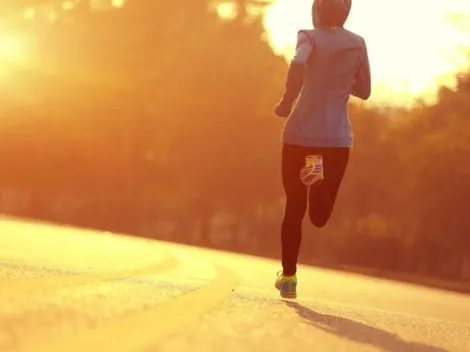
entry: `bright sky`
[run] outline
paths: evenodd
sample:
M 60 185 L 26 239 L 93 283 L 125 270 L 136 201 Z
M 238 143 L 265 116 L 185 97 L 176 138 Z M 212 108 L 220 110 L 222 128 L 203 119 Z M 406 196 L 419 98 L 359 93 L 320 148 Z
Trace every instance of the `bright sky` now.
M 432 101 L 438 84 L 453 86 L 455 81 L 452 74 L 467 67 L 466 48 L 470 50 L 470 0 L 353 0 L 351 13 L 345 27 L 363 36 L 368 46 L 373 79 L 373 90 L 372 100 L 377 103 L 407 104 L 418 96 Z M 268 9 L 264 19 L 265 26 L 269 33 L 269 42 L 275 52 L 284 55 L 288 61 L 292 54 L 292 49 L 295 44 L 297 30 L 303 28 L 311 28 L 311 8 L 312 0 L 277 0 Z
M 470 0 L 353 0 L 353 6 L 346 27 L 362 35 L 368 44 L 373 80 L 373 90 L 372 101 L 378 103 L 407 104 L 418 96 L 432 101 L 437 87 L 441 84 L 453 87 L 455 80 L 453 74 L 466 68 L 470 50 Z M 311 27 L 311 0 L 274 0 L 273 4 L 268 7 L 264 17 L 264 24 L 268 34 L 268 40 L 275 53 L 285 56 L 287 62 L 291 57 L 298 29 Z M 27 56 L 25 49 L 26 40 L 17 33 L 3 33 L 0 37 L 0 76 L 6 75 L 9 65 L 25 60 Z M 231 6 L 219 6 L 219 15 L 230 19 Z M 126 0 L 112 0 L 113 5 L 122 6 Z M 34 16 L 34 12 L 25 13 L 25 17 Z M 71 3 L 65 0 L 64 4 Z

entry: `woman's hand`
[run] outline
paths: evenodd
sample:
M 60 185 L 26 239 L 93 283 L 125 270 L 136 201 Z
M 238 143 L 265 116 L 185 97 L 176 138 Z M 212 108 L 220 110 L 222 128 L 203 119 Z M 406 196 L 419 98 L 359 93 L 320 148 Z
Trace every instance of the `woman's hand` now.
M 274 112 L 277 116 L 282 117 L 287 117 L 290 115 L 291 111 L 291 107 L 287 106 L 286 106 L 281 102 L 275 107 Z

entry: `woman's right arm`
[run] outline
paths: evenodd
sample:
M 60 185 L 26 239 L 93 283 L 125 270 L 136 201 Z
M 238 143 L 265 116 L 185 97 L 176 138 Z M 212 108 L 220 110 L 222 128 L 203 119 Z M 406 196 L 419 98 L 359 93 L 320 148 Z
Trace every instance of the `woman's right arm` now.
M 352 95 L 364 100 L 366 100 L 370 97 L 371 93 L 371 78 L 370 65 L 368 55 L 367 47 L 365 42 L 363 38 L 362 56 L 361 54 L 362 59 L 358 70 L 355 77 L 355 81 L 351 93 Z

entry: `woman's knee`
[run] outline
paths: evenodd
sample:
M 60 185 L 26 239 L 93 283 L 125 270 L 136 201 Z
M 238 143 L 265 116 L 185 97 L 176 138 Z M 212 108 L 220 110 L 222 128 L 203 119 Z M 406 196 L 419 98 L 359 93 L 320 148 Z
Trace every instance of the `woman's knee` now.
M 309 212 L 309 218 L 311 222 L 314 226 L 318 228 L 322 228 L 326 226 L 329 220 L 331 213 L 324 212 L 323 214 L 319 212 Z
M 305 216 L 307 208 L 307 206 L 306 201 L 304 205 L 304 203 L 291 204 L 287 203 L 287 204 L 284 217 L 286 221 L 291 222 L 302 222 Z

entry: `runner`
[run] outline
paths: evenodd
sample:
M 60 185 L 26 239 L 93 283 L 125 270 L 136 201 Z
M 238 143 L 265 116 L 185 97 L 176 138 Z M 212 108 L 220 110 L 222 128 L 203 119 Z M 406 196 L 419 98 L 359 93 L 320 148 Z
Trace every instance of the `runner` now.
M 301 240 L 302 221 L 309 205 L 309 219 L 316 227 L 324 227 L 330 218 L 338 191 L 348 162 L 354 136 L 348 114 L 347 107 L 350 94 L 367 101 L 371 92 L 370 68 L 366 44 L 362 37 L 347 30 L 343 27 L 351 8 L 351 0 L 315 0 L 312 8 L 313 30 L 302 30 L 298 32 L 296 53 L 289 67 L 284 95 L 275 109 L 275 115 L 287 118 L 282 137 L 283 146 L 282 155 L 282 178 L 286 196 L 286 206 L 281 232 L 283 271 L 279 273 L 275 285 L 283 298 L 297 298 L 297 262 Z M 296 104 L 292 111 L 295 99 Z

